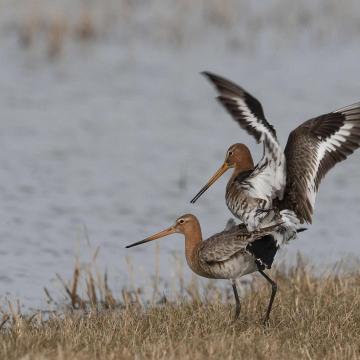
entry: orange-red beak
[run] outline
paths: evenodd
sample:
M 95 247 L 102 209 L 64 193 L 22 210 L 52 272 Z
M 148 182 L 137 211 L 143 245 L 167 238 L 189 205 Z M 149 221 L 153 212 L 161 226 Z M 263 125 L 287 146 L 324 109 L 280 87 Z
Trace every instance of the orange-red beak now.
M 202 194 L 217 180 L 231 167 L 225 162 L 223 164 L 210 179 L 207 183 L 198 193 L 191 201 L 191 203 L 195 203 Z
M 176 230 L 174 226 L 172 226 L 168 228 L 151 236 L 146 238 L 146 239 L 136 242 L 127 246 L 126 247 L 126 248 L 130 248 L 141 244 L 155 240 L 166 236 L 172 234 L 176 232 Z

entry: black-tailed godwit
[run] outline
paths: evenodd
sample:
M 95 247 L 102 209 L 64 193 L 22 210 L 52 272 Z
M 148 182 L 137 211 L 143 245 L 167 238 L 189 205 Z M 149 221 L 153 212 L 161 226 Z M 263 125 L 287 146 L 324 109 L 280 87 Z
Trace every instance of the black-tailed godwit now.
M 265 323 L 269 318 L 277 287 L 275 282 L 264 272 L 264 268 L 270 268 L 277 250 L 273 237 L 269 235 L 280 223 L 273 224 L 265 228 L 259 229 L 249 233 L 243 225 L 234 225 L 229 226 L 223 231 L 212 236 L 206 240 L 202 239 L 201 228 L 199 222 L 195 216 L 191 214 L 185 214 L 177 219 L 172 226 L 141 241 L 125 246 L 128 248 L 142 244 L 175 233 L 182 233 L 185 237 L 185 256 L 188 264 L 192 271 L 203 277 L 217 279 L 230 279 L 232 283 L 236 303 L 235 318 L 236 320 L 240 313 L 240 302 L 235 281 L 240 277 L 244 275 L 259 271 L 264 278 L 271 284 L 272 290 L 270 299 L 264 321 Z
M 237 123 L 258 141 L 263 143 L 265 154 L 255 167 L 250 151 L 245 144 L 233 144 L 227 151 L 224 163 L 216 173 L 192 200 L 193 204 L 227 169 L 234 168 L 233 173 L 226 187 L 226 203 L 232 214 L 243 222 L 250 232 L 272 221 L 277 217 L 281 217 L 284 224 L 274 233 L 278 246 L 295 237 L 301 223 L 311 223 L 316 194 L 321 180 L 330 169 L 337 163 L 343 160 L 360 146 L 360 102 L 314 118 L 306 121 L 290 133 L 284 152 L 278 141 L 274 127 L 267 122 L 260 102 L 239 86 L 219 76 L 204 71 L 203 74 L 214 84 L 219 94 L 218 99 Z

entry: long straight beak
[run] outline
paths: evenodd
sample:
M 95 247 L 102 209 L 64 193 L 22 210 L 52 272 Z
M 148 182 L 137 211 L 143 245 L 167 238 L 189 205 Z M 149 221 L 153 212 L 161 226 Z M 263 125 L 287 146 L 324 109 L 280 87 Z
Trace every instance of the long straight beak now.
M 225 161 L 222 165 L 211 178 L 207 183 L 197 194 L 191 201 L 191 203 L 195 203 L 202 194 L 218 179 L 227 171 L 230 167 Z
M 150 242 L 150 241 L 158 239 L 174 233 L 176 232 L 176 230 L 174 226 L 172 226 L 168 228 L 151 236 L 146 238 L 147 239 L 142 240 L 126 246 L 126 248 L 130 248 L 144 243 Z

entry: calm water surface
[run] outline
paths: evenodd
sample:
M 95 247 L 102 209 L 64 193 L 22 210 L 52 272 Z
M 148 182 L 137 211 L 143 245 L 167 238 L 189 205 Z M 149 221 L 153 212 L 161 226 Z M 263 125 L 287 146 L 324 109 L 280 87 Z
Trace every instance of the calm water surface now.
M 101 247 L 98 263 L 100 268 L 109 270 L 111 281 L 117 289 L 128 282 L 128 269 L 124 256 L 131 254 L 137 283 L 143 284 L 155 268 L 155 245 L 149 245 L 125 251 L 125 245 L 170 225 L 176 217 L 185 212 L 192 212 L 198 216 L 206 237 L 222 229 L 229 215 L 224 200 L 225 177 L 214 186 L 192 207 L 188 202 L 220 164 L 228 146 L 235 142 L 243 142 L 250 146 L 257 161 L 263 149 L 236 125 L 214 99 L 215 93 L 208 83 L 198 75 L 201 70 L 210 70 L 234 79 L 262 101 L 267 117 L 276 128 L 284 146 L 290 130 L 308 118 L 360 100 L 359 47 L 357 43 L 337 44 L 332 47 L 261 51 L 257 53 L 227 50 L 207 44 L 186 49 L 155 47 L 138 41 L 129 48 L 110 39 L 70 50 L 54 63 L 32 50 L 22 51 L 11 35 L 1 38 L 0 127 L 0 301 L 8 294 L 13 298 L 20 298 L 26 306 L 42 306 L 44 286 L 56 288 L 55 272 L 70 279 L 76 253 L 87 260 L 91 253 L 85 240 L 88 235 L 93 248 Z M 284 257 L 291 257 L 299 250 L 319 266 L 332 263 L 347 254 L 360 255 L 359 221 L 360 211 L 360 152 L 334 169 L 321 185 L 316 207 L 313 226 L 287 247 Z M 162 277 L 172 277 L 172 250 L 182 251 L 183 243 L 181 236 L 176 235 L 160 241 L 161 257 L 160 264 Z

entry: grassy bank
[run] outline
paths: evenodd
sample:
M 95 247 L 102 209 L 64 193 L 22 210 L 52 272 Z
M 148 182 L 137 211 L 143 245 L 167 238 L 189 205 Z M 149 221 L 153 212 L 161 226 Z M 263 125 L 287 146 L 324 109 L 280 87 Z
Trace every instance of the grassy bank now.
M 243 296 L 241 319 L 234 324 L 232 320 L 232 302 L 217 301 L 213 299 L 205 299 L 201 301 L 195 297 L 190 297 L 170 303 L 159 304 L 146 307 L 140 305 L 136 300 L 112 302 L 108 309 L 96 310 L 96 306 L 84 306 L 85 310 L 68 310 L 64 312 L 51 314 L 46 321 L 41 313 L 30 317 L 20 316 L 14 309 L 9 319 L 2 327 L 0 337 L 0 359 L 7 359 L 61 359 L 130 359 L 134 358 L 165 359 L 205 359 L 209 358 L 236 359 L 283 359 L 291 358 L 312 359 L 355 359 L 360 357 L 360 271 L 317 277 L 300 261 L 297 266 L 289 270 L 275 270 L 271 273 L 278 282 L 279 290 L 269 325 L 265 328 L 261 323 L 269 296 L 269 289 L 260 278 L 256 279 L 254 289 Z

